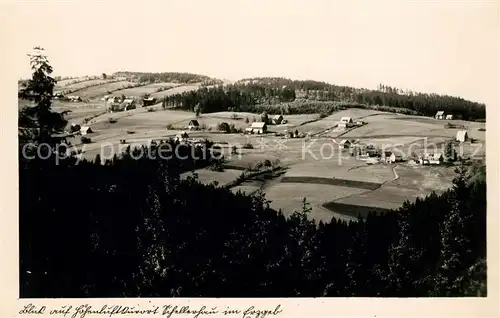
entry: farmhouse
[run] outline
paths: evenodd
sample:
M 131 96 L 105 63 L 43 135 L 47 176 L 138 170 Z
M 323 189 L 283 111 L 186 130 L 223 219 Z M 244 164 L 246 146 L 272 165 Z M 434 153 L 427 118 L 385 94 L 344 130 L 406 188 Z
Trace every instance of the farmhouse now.
M 189 130 L 198 129 L 199 127 L 199 122 L 196 120 L 190 120 L 188 124 L 188 128 Z
M 443 161 L 443 156 L 441 153 L 427 154 L 427 153 L 420 157 L 419 158 L 419 163 L 423 165 L 431 164 L 432 165 L 438 165 L 442 163 Z
M 82 101 L 82 100 L 80 96 L 76 96 L 70 95 L 72 96 L 67 96 L 68 99 L 73 102 L 77 102 Z
M 116 111 L 120 109 L 120 98 L 115 96 L 116 97 L 108 97 L 107 100 L 106 105 L 107 103 L 107 111 Z
M 91 128 L 87 126 L 84 126 L 80 128 L 80 131 L 81 135 L 85 135 L 93 132 Z
M 156 98 L 150 97 L 148 98 L 144 98 L 143 101 L 143 106 L 147 106 L 154 105 L 156 102 Z
M 125 99 L 120 106 L 120 109 L 126 111 L 131 109 L 135 109 L 136 108 L 135 101 L 136 100 L 132 99 L 128 98 L 130 99 Z
M 447 114 L 445 118 L 448 120 L 453 120 L 453 115 L 451 114 Z
M 341 140 L 339 144 L 339 148 L 349 148 L 351 144 L 351 142 L 349 140 L 345 139 L 343 140 Z
M 435 116 L 436 119 L 444 119 L 444 111 L 438 111 Z
M 265 122 L 253 122 L 251 126 L 251 132 L 254 133 L 258 134 L 262 134 L 267 132 L 267 126 Z
M 394 152 L 390 151 L 384 151 L 382 155 L 382 160 L 383 160 L 387 163 L 392 163 L 399 162 L 403 160 L 403 156 L 399 154 L 395 154 Z
M 468 140 L 468 135 L 466 130 L 460 130 L 462 131 L 458 131 L 456 137 L 456 141 L 462 142 L 466 142 L 464 141 Z
M 350 117 L 342 117 L 340 121 L 341 123 L 352 124 L 353 122 L 352 118 Z
M 282 124 L 283 120 L 283 116 L 281 115 L 276 115 L 274 116 L 273 116 L 272 120 L 273 124 L 278 125 Z

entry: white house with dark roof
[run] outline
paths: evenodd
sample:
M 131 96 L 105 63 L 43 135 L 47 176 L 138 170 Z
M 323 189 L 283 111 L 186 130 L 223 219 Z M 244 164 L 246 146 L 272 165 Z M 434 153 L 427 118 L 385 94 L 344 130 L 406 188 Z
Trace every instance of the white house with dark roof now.
M 435 116 L 436 119 L 444 119 L 444 111 L 438 111 Z
M 447 114 L 445 118 L 448 120 L 453 120 L 453 115 L 451 114 Z
M 188 124 L 188 128 L 189 130 L 198 129 L 199 127 L 200 126 L 198 121 L 196 120 L 190 120 Z
M 278 125 L 282 124 L 283 120 L 283 116 L 281 115 L 276 115 L 274 116 L 273 116 L 272 120 L 273 124 Z
M 352 124 L 353 122 L 352 118 L 350 117 L 344 116 L 346 117 L 342 117 L 340 121 L 341 123 Z
M 456 137 L 456 141 L 463 142 L 467 141 L 468 139 L 468 134 L 466 130 L 459 130 L 461 131 L 457 131 Z
M 345 139 L 344 139 L 339 142 L 339 148 L 345 148 L 343 149 L 348 148 L 351 146 L 351 142 L 349 140 Z
M 267 131 L 267 126 L 265 122 L 253 122 L 250 128 L 252 129 L 252 133 L 261 134 L 266 133 Z

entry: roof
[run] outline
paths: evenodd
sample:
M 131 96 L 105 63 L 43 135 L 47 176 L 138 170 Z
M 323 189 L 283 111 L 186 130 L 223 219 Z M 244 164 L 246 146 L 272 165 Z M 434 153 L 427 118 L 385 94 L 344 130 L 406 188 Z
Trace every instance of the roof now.
M 79 129 L 82 131 L 86 131 L 92 129 L 88 126 L 83 126 Z
M 454 115 L 450 114 L 447 114 L 446 117 L 452 117 Z
M 281 115 L 277 115 L 273 116 L 273 119 L 278 119 L 284 117 Z
M 346 139 L 344 139 L 340 141 L 340 144 L 350 143 L 350 141 Z
M 149 98 L 145 98 L 142 100 L 148 101 L 152 101 L 156 99 L 154 97 L 150 97 Z
M 188 125 L 200 126 L 199 125 L 199 124 L 197 120 L 190 120 L 189 124 Z
M 122 102 L 125 103 L 131 103 L 135 102 L 134 99 L 126 99 Z
M 265 122 L 254 122 L 253 124 L 252 122 L 251 128 L 263 128 L 267 125 L 266 124 Z
M 352 120 L 351 117 L 350 117 L 344 116 L 346 117 L 342 117 L 341 120 L 342 121 L 351 121 Z
M 440 116 L 438 115 L 444 115 L 444 111 L 437 111 L 436 115 Z

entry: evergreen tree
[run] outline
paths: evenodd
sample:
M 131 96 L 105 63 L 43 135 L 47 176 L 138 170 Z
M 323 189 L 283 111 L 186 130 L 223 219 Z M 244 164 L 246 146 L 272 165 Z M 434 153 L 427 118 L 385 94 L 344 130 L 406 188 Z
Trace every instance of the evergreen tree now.
M 20 110 L 19 117 L 19 141 L 21 147 L 28 144 L 35 146 L 43 143 L 53 147 L 61 141 L 52 135 L 62 132 L 67 123 L 64 118 L 65 112 L 59 113 L 52 110 L 52 106 L 53 90 L 56 82 L 51 75 L 53 70 L 46 55 L 44 55 L 44 49 L 36 46 L 33 53 L 29 54 L 31 67 L 33 71 L 32 78 L 27 82 L 26 86 L 21 92 L 21 97 L 33 101 L 34 105 L 25 106 Z

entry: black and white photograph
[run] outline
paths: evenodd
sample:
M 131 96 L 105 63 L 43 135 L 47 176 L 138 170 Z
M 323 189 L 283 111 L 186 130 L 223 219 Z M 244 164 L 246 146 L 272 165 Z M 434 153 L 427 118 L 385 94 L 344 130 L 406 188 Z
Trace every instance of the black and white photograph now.
M 348 0 L 166 1 L 50 1 L 14 2 L 1 5 L 21 27 L 5 31 L 17 49 L 12 65 L 17 81 L 17 167 L 7 168 L 17 176 L 18 235 L 16 241 L 19 299 L 146 298 L 298 298 L 488 298 L 491 294 L 487 232 L 488 214 L 495 213 L 487 203 L 486 115 L 498 102 L 498 3 L 494 1 L 360 1 Z

